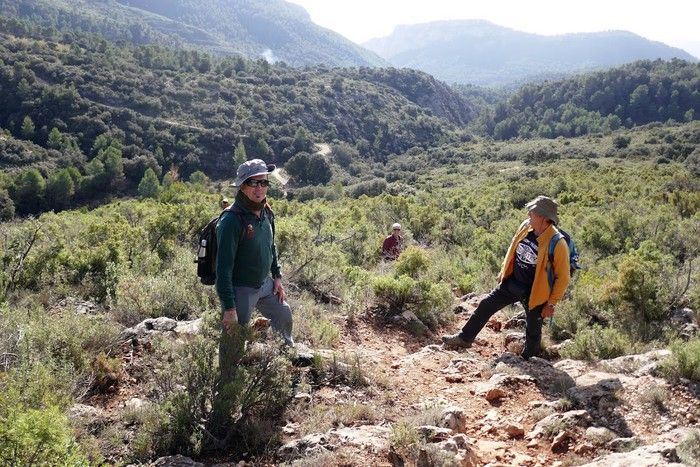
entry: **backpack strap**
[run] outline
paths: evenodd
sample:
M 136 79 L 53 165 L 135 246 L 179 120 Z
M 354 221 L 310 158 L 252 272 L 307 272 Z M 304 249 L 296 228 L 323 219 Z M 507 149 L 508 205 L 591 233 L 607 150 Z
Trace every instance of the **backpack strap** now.
M 553 236 L 550 242 L 548 249 L 548 256 L 549 266 L 547 272 L 550 289 L 553 288 L 554 282 L 553 266 L 554 256 L 554 252 L 557 242 L 565 237 L 561 232 L 557 231 Z
M 245 218 L 246 212 L 241 209 L 238 205 L 234 204 L 227 208 L 222 212 L 222 216 L 227 211 L 233 212 L 238 217 L 241 227 L 241 236 L 239 242 L 244 238 L 245 232 Z M 275 233 L 274 214 L 269 203 L 265 203 L 263 209 L 268 217 L 271 225 L 273 236 L 273 240 L 274 242 Z

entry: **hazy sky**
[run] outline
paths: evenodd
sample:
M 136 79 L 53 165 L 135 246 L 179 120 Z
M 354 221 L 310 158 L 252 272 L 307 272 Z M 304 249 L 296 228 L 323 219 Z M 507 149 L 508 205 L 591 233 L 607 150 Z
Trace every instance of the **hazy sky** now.
M 645 0 L 595 0 L 579 1 L 557 0 L 381 0 L 287 0 L 305 7 L 316 24 L 333 30 L 358 43 L 390 34 L 397 24 L 410 24 L 449 19 L 484 19 L 499 25 L 522 31 L 548 35 L 578 32 L 595 32 L 609 30 L 626 30 L 640 35 L 646 38 L 682 48 L 700 58 L 700 2 L 696 0 L 665 0 L 652 2 Z

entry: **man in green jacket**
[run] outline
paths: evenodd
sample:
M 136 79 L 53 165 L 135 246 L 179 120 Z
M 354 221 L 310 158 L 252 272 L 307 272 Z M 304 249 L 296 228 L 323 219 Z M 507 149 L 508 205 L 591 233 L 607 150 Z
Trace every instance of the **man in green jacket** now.
M 559 239 L 555 246 L 552 263 L 547 256 L 550 242 L 557 231 L 555 226 L 559 223 L 557 204 L 553 199 L 545 196 L 538 196 L 526 205 L 529 219 L 522 223 L 512 240 L 504 260 L 498 279 L 499 284 L 480 303 L 459 334 L 442 336 L 442 341 L 446 346 L 454 348 L 468 348 L 492 315 L 506 306 L 521 301 L 526 307 L 526 336 L 525 345 L 521 355 L 525 360 L 539 353 L 543 319 L 553 315 L 557 304 L 563 297 L 569 282 L 570 274 L 569 250 L 565 238 Z M 553 284 L 549 283 L 549 268 L 552 269 Z
M 271 320 L 272 328 L 281 334 L 287 344 L 293 347 L 292 330 L 292 312 L 286 301 L 277 254 L 270 210 L 266 206 L 266 196 L 270 183 L 268 176 L 276 167 L 259 159 L 254 159 L 239 165 L 233 186 L 239 188 L 233 205 L 224 212 L 217 225 L 216 231 L 218 247 L 216 265 L 216 289 L 223 312 L 222 321 L 223 329 L 220 347 L 220 361 L 225 364 L 233 351 L 231 338 L 237 325 L 247 326 L 251 318 L 253 308 L 257 308 L 263 316 Z

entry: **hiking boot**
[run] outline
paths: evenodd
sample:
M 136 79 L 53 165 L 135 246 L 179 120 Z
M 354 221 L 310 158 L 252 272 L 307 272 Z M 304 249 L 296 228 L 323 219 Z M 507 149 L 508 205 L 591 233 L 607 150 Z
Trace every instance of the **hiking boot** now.
M 462 348 L 471 348 L 473 341 L 466 340 L 462 337 L 460 333 L 452 335 L 446 335 L 442 336 L 442 341 L 444 345 L 448 347 L 457 349 Z

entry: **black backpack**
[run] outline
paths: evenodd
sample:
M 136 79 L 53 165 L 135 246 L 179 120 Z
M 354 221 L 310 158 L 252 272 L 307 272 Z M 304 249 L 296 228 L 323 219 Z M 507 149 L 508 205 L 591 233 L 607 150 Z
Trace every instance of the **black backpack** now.
M 212 218 L 199 233 L 198 252 L 195 261 L 197 265 L 197 275 L 203 285 L 214 285 L 216 280 L 216 268 L 217 246 L 216 227 L 220 219 L 226 212 L 231 211 L 236 214 L 242 226 L 241 233 L 241 240 L 245 232 L 245 212 L 235 205 L 234 205 L 221 212 L 221 214 Z M 272 229 L 274 242 L 275 231 L 274 215 L 269 205 L 267 202 L 264 208 L 269 217 Z

